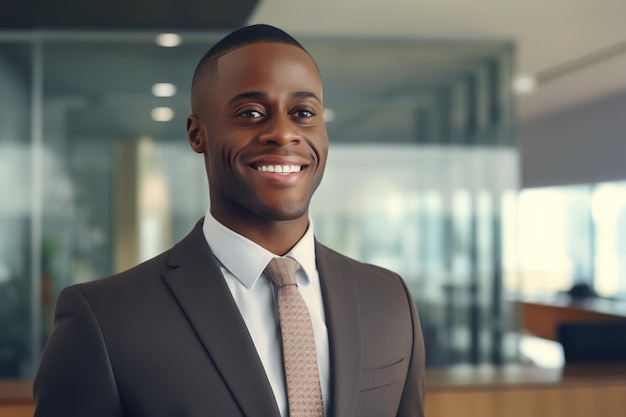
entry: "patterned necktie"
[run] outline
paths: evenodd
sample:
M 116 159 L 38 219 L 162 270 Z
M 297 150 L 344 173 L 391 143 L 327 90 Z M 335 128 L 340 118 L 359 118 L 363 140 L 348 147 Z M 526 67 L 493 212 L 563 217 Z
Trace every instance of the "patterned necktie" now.
M 298 262 L 290 258 L 273 258 L 267 266 L 265 272 L 278 288 L 278 297 L 279 315 L 282 340 L 284 364 L 290 417 L 323 417 L 323 403 L 319 378 L 316 350 L 312 324 L 308 310 L 297 286 L 295 273 L 300 267 Z

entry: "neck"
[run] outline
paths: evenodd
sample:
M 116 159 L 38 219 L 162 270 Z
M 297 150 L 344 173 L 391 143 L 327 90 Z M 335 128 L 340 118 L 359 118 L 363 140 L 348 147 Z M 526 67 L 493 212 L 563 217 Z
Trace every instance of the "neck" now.
M 283 256 L 296 245 L 306 232 L 308 227 L 308 214 L 293 220 L 269 220 L 251 216 L 245 217 L 235 217 L 229 214 L 233 213 L 221 213 L 217 210 L 211 209 L 211 213 L 220 223 L 239 234 L 247 238 L 276 255 Z

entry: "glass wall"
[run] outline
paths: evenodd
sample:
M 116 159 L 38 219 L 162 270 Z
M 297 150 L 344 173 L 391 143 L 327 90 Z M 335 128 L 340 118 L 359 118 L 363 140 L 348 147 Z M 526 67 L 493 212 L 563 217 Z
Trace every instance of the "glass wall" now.
M 389 267 L 403 275 L 416 298 L 425 331 L 429 365 L 506 361 L 517 357 L 513 340 L 517 320 L 506 299 L 506 288 L 515 291 L 514 211 L 517 159 L 513 138 L 509 89 L 512 49 L 510 44 L 487 42 L 418 42 L 403 40 L 304 39 L 304 44 L 316 59 L 324 77 L 326 113 L 331 146 L 326 177 L 312 204 L 312 216 L 318 240 L 357 259 Z M 184 121 L 189 111 L 191 76 L 197 61 L 221 34 L 183 34 L 183 44 L 173 48 L 158 47 L 153 33 L 0 33 L 0 241 L 0 377 L 32 377 L 51 324 L 56 295 L 64 286 L 105 277 L 164 251 L 188 232 L 207 209 L 208 194 L 202 158 L 188 148 Z M 156 83 L 172 83 L 174 95 L 153 94 Z
M 515 173 L 508 167 L 516 167 L 516 152 L 510 147 L 458 146 L 371 145 L 367 146 L 338 145 L 332 147 L 325 179 L 313 202 L 313 220 L 318 238 L 332 247 L 357 259 L 392 269 L 404 277 L 416 300 L 425 334 L 429 366 L 455 363 L 490 363 L 514 360 L 516 355 L 515 316 L 510 304 L 506 303 L 503 282 L 516 283 L 515 248 L 504 241 L 515 241 L 515 225 L 509 199 L 514 195 Z M 512 293 L 516 293 L 516 286 L 506 288 Z

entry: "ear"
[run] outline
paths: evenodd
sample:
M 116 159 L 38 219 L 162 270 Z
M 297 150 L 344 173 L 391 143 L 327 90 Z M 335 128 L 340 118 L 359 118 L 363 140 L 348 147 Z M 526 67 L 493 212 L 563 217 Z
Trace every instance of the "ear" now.
M 207 133 L 204 124 L 199 117 L 194 114 L 190 114 L 187 119 L 187 130 L 188 140 L 191 147 L 195 152 L 199 153 L 203 153 L 206 151 L 207 137 Z

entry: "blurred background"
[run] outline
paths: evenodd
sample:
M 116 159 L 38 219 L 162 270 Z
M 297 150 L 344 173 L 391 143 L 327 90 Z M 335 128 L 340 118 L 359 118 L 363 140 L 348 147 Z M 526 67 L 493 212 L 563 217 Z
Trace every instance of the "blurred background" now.
M 503 2 L 494 0 L 388 1 L 320 0 L 308 3 L 274 0 L 191 1 L 179 0 L 85 2 L 62 0 L 1 1 L 0 6 L 0 378 L 32 378 L 51 326 L 55 297 L 64 286 L 106 277 L 164 251 L 188 233 L 207 208 L 208 194 L 202 159 L 187 146 L 185 120 L 190 111 L 190 86 L 193 69 L 206 50 L 228 31 L 249 23 L 271 23 L 295 35 L 316 59 L 325 83 L 325 114 L 331 145 L 326 177 L 313 202 L 312 217 L 318 239 L 341 253 L 400 272 L 414 294 L 424 329 L 429 369 L 521 363 L 560 370 L 566 359 L 557 325 L 575 309 L 577 319 L 626 320 L 626 3 L 608 0 Z

